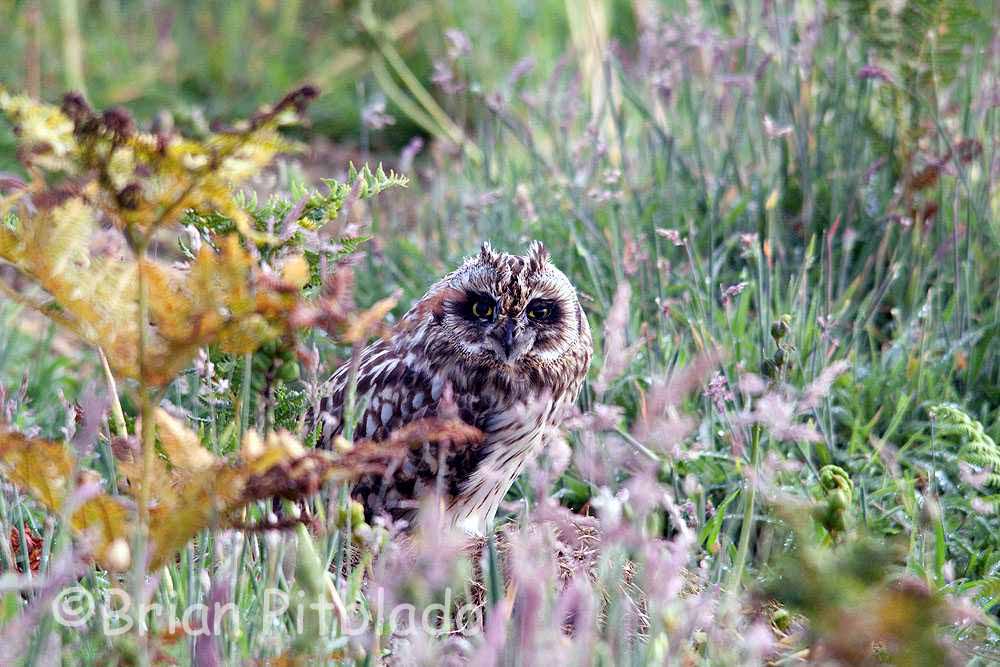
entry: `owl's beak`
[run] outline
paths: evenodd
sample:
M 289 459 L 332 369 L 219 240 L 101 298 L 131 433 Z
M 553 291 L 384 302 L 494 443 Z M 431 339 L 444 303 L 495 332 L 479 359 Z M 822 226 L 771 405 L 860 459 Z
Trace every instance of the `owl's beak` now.
M 506 358 L 510 359 L 512 353 L 514 348 L 514 322 L 512 318 L 507 318 L 503 326 L 498 329 L 495 333 L 497 339 L 502 345 Z

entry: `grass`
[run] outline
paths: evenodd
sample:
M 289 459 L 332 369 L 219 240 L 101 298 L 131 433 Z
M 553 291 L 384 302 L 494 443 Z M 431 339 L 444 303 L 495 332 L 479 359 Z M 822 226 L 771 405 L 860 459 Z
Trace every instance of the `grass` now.
M 98 617 L 76 631 L 32 615 L 31 598 L 67 571 L 57 562 L 70 536 L 9 485 L 3 487 L 0 525 L 28 555 L 28 532 L 38 535 L 42 562 L 35 591 L 5 568 L 0 634 L 24 623 L 38 632 L 19 658 L 33 664 L 238 663 L 279 656 L 334 656 L 345 663 L 376 664 L 388 654 L 413 662 L 656 664 L 991 664 L 996 658 L 1000 555 L 994 461 L 1000 465 L 1000 309 L 996 176 L 997 50 L 963 12 L 979 11 L 982 25 L 998 26 L 990 4 L 909 2 L 895 19 L 864 4 L 658 4 L 655 18 L 639 3 L 611 3 L 606 20 L 572 21 L 516 3 L 440 6 L 416 50 L 442 62 L 464 90 L 446 94 L 426 81 L 426 67 L 410 64 L 477 148 L 479 160 L 429 136 L 405 191 L 388 192 L 358 213 L 372 238 L 356 270 L 355 298 L 364 306 L 401 289 L 398 314 L 483 240 L 514 251 L 539 238 L 580 290 L 598 351 L 578 413 L 511 491 L 500 535 L 474 550 L 429 530 L 410 543 L 382 526 L 357 525 L 342 486 L 330 485 L 313 500 L 319 528 L 312 533 L 206 531 L 150 581 L 154 600 L 179 610 L 223 600 L 239 610 L 222 633 L 209 638 L 173 633 L 161 619 L 149 641 L 102 631 Z M 70 404 L 104 378 L 94 357 L 9 303 L 2 303 L 0 371 L 13 426 L 59 438 Z M 246 361 L 215 356 L 215 375 L 190 370 L 170 387 L 165 400 L 189 417 L 213 452 L 238 448 L 238 397 Z M 479 604 L 486 631 L 474 637 L 395 636 L 378 631 L 378 612 L 411 602 L 419 612 L 446 596 Z M 267 615 L 268 590 L 347 605 L 372 623 L 364 634 L 322 627 L 319 615 Z M 309 372 L 280 391 L 278 410 L 294 425 L 316 385 Z M 303 346 L 317 345 L 326 372 L 352 353 L 313 331 Z M 506 71 L 522 57 L 528 35 L 543 35 L 533 71 L 516 80 Z M 449 59 L 443 27 L 464 29 L 478 49 Z M 89 592 L 107 591 L 119 583 L 114 575 L 89 567 L 79 579 Z M 386 131 L 368 127 L 364 138 L 388 160 L 395 142 Z M 317 167 L 291 165 L 277 183 L 286 193 Z M 211 109 L 240 107 L 226 92 L 206 98 L 206 89 L 193 96 Z M 610 52 L 568 52 L 569 44 L 599 45 L 608 34 L 621 40 Z M 98 454 L 91 466 L 112 480 L 115 467 Z M 194 74 L 213 71 L 194 44 Z M 297 49 L 292 30 L 272 48 Z M 402 78 L 397 86 L 419 104 L 419 93 Z M 248 518 L 264 518 L 271 506 L 260 504 Z

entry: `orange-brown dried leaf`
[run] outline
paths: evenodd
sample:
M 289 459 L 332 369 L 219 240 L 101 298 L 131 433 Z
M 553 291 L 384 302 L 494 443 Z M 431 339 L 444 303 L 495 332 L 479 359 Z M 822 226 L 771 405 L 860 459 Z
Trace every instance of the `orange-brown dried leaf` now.
M 112 255 L 91 252 L 91 244 L 100 229 L 95 212 L 82 198 L 72 198 L 64 203 L 20 220 L 15 233 L 17 241 L 0 246 L 0 257 L 10 262 L 48 292 L 59 306 L 59 321 L 88 341 L 103 348 L 122 374 L 135 377 L 138 372 L 136 352 L 138 345 L 137 329 L 134 325 L 138 315 L 137 266 Z
M 392 309 L 398 301 L 398 297 L 392 296 L 381 299 L 368 309 L 350 317 L 341 337 L 344 343 L 352 344 L 364 341 Z
M 17 154 L 28 167 L 73 174 L 98 171 L 105 175 L 100 188 L 91 195 L 90 201 L 121 228 L 131 225 L 143 229 L 172 224 L 188 209 L 216 211 L 232 219 L 243 236 L 261 241 L 267 236 L 254 229 L 249 215 L 238 206 L 234 197 L 234 187 L 257 174 L 279 154 L 299 150 L 299 145 L 282 137 L 279 128 L 297 120 L 305 104 L 292 105 L 282 102 L 274 109 L 261 111 L 237 130 L 212 133 L 203 139 L 185 138 L 175 134 L 153 134 L 136 132 L 133 124 L 125 131 L 109 124 L 107 117 L 93 116 L 87 130 L 74 126 L 80 118 L 72 118 L 59 107 L 43 103 L 23 95 L 11 95 L 0 86 L 0 110 L 17 128 Z
M 310 278 L 310 268 L 308 262 L 304 256 L 300 254 L 296 254 L 284 259 L 280 267 L 281 277 L 284 282 L 292 288 L 296 290 L 300 290 L 306 286 Z
M 165 385 L 188 364 L 199 348 L 218 342 L 229 353 L 248 352 L 285 331 L 287 316 L 298 302 L 298 291 L 257 281 L 256 261 L 234 233 L 218 240 L 218 252 L 206 243 L 189 267 L 179 267 L 154 259 L 142 260 L 141 269 L 147 289 L 150 317 L 145 350 L 145 380 L 152 385 Z M 60 308 L 45 313 L 105 352 L 112 368 L 118 375 L 133 378 L 139 377 L 139 264 L 128 254 L 95 251 L 92 246 L 102 234 L 116 234 L 100 228 L 97 211 L 81 197 L 76 197 L 20 221 L 16 230 L 5 230 L 0 239 L 0 258 L 8 260 L 48 292 Z
M 91 544 L 95 558 L 104 568 L 114 570 L 120 566 L 109 551 L 116 540 L 128 540 L 131 534 L 132 514 L 121 502 L 110 496 L 102 493 L 82 504 L 73 514 L 70 520 L 73 529 L 79 534 L 86 534 L 93 540 Z
M 27 157 L 30 161 L 30 165 L 53 171 L 61 170 L 69 172 L 74 171 L 75 163 L 73 158 L 78 148 L 73 131 L 73 122 L 57 107 L 37 101 L 25 95 L 12 95 L 0 86 L 0 110 L 17 128 L 18 154 Z
M 392 432 L 386 440 L 376 443 L 378 448 L 408 448 L 421 445 L 429 441 L 448 441 L 453 446 L 460 446 L 476 444 L 480 443 L 484 437 L 482 431 L 459 419 L 449 419 L 437 417 L 431 417 L 414 421 Z
M 298 145 L 283 138 L 277 131 L 279 121 L 275 120 L 245 132 L 212 134 L 200 141 L 176 136 L 164 137 L 136 134 L 130 138 L 126 148 L 131 151 L 133 170 L 121 180 L 137 183 L 141 189 L 141 206 L 131 211 L 123 211 L 123 220 L 143 227 L 172 224 L 187 210 L 215 211 L 231 219 L 243 236 L 260 242 L 268 237 L 254 229 L 250 216 L 234 200 L 234 187 L 260 172 L 279 154 L 298 150 Z
M 185 473 L 198 472 L 209 469 L 219 464 L 220 460 L 206 448 L 202 444 L 198 436 L 181 422 L 162 409 L 157 408 L 156 413 L 157 435 L 166 456 L 175 470 Z
M 214 525 L 239 525 L 239 513 L 248 503 L 276 496 L 296 500 L 314 494 L 329 480 L 351 481 L 364 474 L 384 470 L 388 462 L 404 454 L 412 446 L 427 439 L 448 439 L 456 443 L 475 441 L 482 436 L 479 431 L 456 420 L 430 419 L 413 423 L 383 443 L 364 442 L 342 455 L 320 450 L 307 450 L 288 432 L 269 433 L 266 439 L 248 435 L 245 439 L 239 462 L 226 462 L 204 449 L 195 433 L 163 411 L 157 411 L 157 434 L 165 456 L 154 457 L 148 480 L 150 484 L 150 569 L 156 569 L 170 561 L 200 531 Z M 76 463 L 65 444 L 30 438 L 12 431 L 0 432 L 0 471 L 12 482 L 39 499 L 48 510 L 58 513 L 63 507 Z M 133 514 L 114 498 L 101 493 L 76 509 L 70 520 L 75 531 L 90 536 L 97 560 L 105 567 L 121 566 L 121 558 L 115 558 L 111 546 L 129 538 L 135 526 Z M 115 447 L 119 471 L 129 480 L 128 491 L 133 497 L 142 494 L 142 457 L 125 441 Z
M 23 527 L 25 538 L 25 550 L 28 554 L 28 564 L 31 572 L 38 572 L 40 568 L 40 564 L 44 541 L 42 537 L 32 530 L 30 526 L 25 523 Z M 9 542 L 12 552 L 17 559 L 16 564 L 16 568 L 19 573 L 24 573 L 24 567 L 21 558 L 21 548 L 20 532 L 17 527 L 11 527 L 9 537 Z
M 0 432 L 0 472 L 19 488 L 28 492 L 50 510 L 59 510 L 66 498 L 74 470 L 74 461 L 64 444 L 42 439 L 28 437 L 16 431 L 7 430 Z
M 252 431 L 245 436 L 239 463 L 225 462 L 205 450 L 195 434 L 178 421 L 161 411 L 157 411 L 158 436 L 170 465 L 169 473 L 165 467 L 157 467 L 156 483 L 151 489 L 153 500 L 150 529 L 152 549 L 151 567 L 155 568 L 167 562 L 200 531 L 213 525 L 240 526 L 240 511 L 250 502 L 275 497 L 297 500 L 314 494 L 329 480 L 352 480 L 364 474 L 382 470 L 394 445 L 357 451 L 343 457 L 326 451 L 305 449 L 294 436 L 286 432 L 271 432 L 263 439 Z
M 16 431 L 7 430 L 0 432 L 0 473 L 19 488 L 33 496 L 50 512 L 58 513 L 62 511 L 72 484 L 75 467 L 75 462 L 67 446 L 62 443 L 36 438 L 30 438 Z M 128 511 L 118 501 L 105 494 L 101 493 L 87 500 L 74 510 L 70 520 L 71 526 L 77 534 L 86 534 L 93 540 L 91 544 L 96 560 L 107 567 L 108 548 L 114 540 L 128 535 Z

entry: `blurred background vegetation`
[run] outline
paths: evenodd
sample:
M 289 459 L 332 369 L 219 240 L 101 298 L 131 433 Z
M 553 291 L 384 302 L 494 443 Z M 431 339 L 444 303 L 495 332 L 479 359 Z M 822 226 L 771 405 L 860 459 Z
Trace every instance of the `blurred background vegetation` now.
M 694 394 L 682 407 L 697 418 L 697 431 L 680 443 L 647 443 L 678 503 L 688 503 L 709 582 L 740 581 L 745 570 L 770 583 L 767 593 L 815 622 L 816 631 L 870 657 L 872 638 L 841 630 L 857 609 L 845 581 L 872 583 L 851 573 L 876 560 L 860 546 L 841 560 L 827 559 L 829 545 L 864 534 L 902 539 L 892 567 L 917 577 L 936 595 L 967 596 L 985 615 L 980 626 L 950 628 L 970 655 L 995 638 L 1000 597 L 1000 477 L 981 477 L 1000 463 L 1000 198 L 997 194 L 1000 12 L 994 0 L 685 1 L 677 0 L 525 0 L 133 2 L 110 0 L 0 0 L 4 86 L 56 101 L 66 89 L 83 90 L 96 109 L 125 104 L 143 123 L 173 123 L 195 133 L 215 119 L 239 118 L 306 81 L 323 91 L 301 133 L 311 149 L 277 171 L 261 192 L 294 192 L 297 182 L 345 173 L 348 161 L 382 161 L 412 177 L 409 189 L 378 199 L 364 214 L 370 241 L 357 274 L 358 299 L 364 306 L 399 289 L 404 295 L 396 314 L 484 239 L 514 251 L 538 237 L 578 287 L 597 339 L 593 378 L 614 354 L 604 342 L 616 333 L 630 353 L 609 383 L 587 385 L 580 407 L 613 406 L 614 426 L 599 439 L 603 447 L 627 439 L 655 382 L 715 347 L 727 353 L 717 393 Z M 16 309 L 6 307 L 0 333 L 0 380 L 14 388 L 27 368 L 30 424 L 55 433 L 65 410 L 51 398 L 54 385 L 75 397 L 81 373 L 54 333 L 15 332 Z M 736 388 L 747 373 L 766 375 L 800 391 L 823 379 L 823 368 L 842 363 L 851 370 L 827 386 L 831 394 L 790 419 L 817 429 L 818 442 L 783 437 L 780 420 Z M 548 490 L 571 509 L 590 511 L 602 492 L 623 487 L 628 476 L 618 469 L 599 481 L 576 465 Z M 926 649 L 927 627 L 912 613 L 906 664 L 941 664 L 943 654 Z M 806 538 L 782 510 L 789 497 L 829 510 Z M 787 545 L 815 537 L 824 557 L 781 575 Z M 18 171 L 10 129 L 0 126 L 0 171 Z M 773 471 L 766 499 L 747 493 L 746 470 Z M 852 491 L 841 496 L 819 474 L 830 464 L 839 465 Z M 176 389 L 170 401 L 207 420 L 207 408 Z M 758 450 L 745 448 L 748 419 L 767 425 Z M 618 286 L 627 284 L 625 314 L 611 317 Z M 346 354 L 317 341 L 327 368 Z M 510 499 L 538 501 L 519 483 Z M 770 334 L 777 321 L 789 328 L 781 340 Z
M 96 108 L 125 104 L 139 116 L 149 118 L 165 108 L 179 115 L 198 114 L 208 119 L 243 117 L 304 81 L 319 85 L 323 94 L 312 110 L 313 132 L 330 140 L 357 143 L 362 135 L 362 109 L 380 94 L 370 72 L 372 53 L 378 51 L 360 16 L 363 4 L 355 0 L 318 1 L 238 0 L 231 2 L 139 2 L 112 0 L 4 0 L 0 5 L 6 66 L 0 72 L 0 84 L 48 100 L 58 100 L 66 89 L 81 90 Z M 562 0 L 505 0 L 485 3 L 442 0 L 415 2 L 376 0 L 371 9 L 416 76 L 430 86 L 434 59 L 444 59 L 449 48 L 445 31 L 460 24 L 474 42 L 468 65 L 488 89 L 504 78 L 517 61 L 529 54 L 544 73 L 564 54 L 568 41 L 567 3 Z M 635 45 L 635 24 L 629 0 L 611 2 L 611 34 L 625 44 Z M 403 114 L 379 139 L 380 146 L 402 146 L 419 127 Z

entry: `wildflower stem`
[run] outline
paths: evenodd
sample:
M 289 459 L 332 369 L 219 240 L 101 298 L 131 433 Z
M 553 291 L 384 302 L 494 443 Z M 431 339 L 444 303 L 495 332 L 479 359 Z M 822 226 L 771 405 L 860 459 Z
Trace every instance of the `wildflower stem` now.
M 616 427 L 614 432 L 621 437 L 629 444 L 637 449 L 642 454 L 647 457 L 652 461 L 658 464 L 662 463 L 661 457 L 638 441 L 626 431 L 624 429 Z
M 761 429 L 760 425 L 755 425 L 752 432 L 750 460 L 753 475 L 747 482 L 743 516 L 737 552 L 730 582 L 730 591 L 736 591 L 741 582 L 746 563 L 753 526 L 753 521 L 755 505 L 756 485 L 756 474 L 759 468 L 760 456 L 760 447 Z
M 121 405 L 116 382 L 105 353 L 102 348 L 98 348 L 103 370 L 111 397 L 111 410 L 117 435 L 121 437 L 127 437 L 127 426 Z
M 463 148 L 472 161 L 477 164 L 482 163 L 483 156 L 478 146 L 468 140 L 461 128 L 453 121 L 434 99 L 408 66 L 393 45 L 385 38 L 385 34 L 374 13 L 371 2 L 363 3 L 360 14 L 362 23 L 386 63 L 393 69 L 422 108 L 415 118 L 423 117 L 425 128 L 435 134 L 442 134 L 450 141 Z M 380 84 L 385 85 L 387 77 L 379 76 Z M 430 120 L 433 127 L 426 127 L 426 120 Z M 391 88 L 392 80 L 388 79 Z M 399 100 L 393 99 L 398 104 Z
M 376 61 L 372 66 L 372 72 L 384 93 L 407 115 L 414 121 L 434 136 L 440 136 L 448 141 L 452 141 L 452 137 L 415 103 L 411 100 L 392 78 L 390 73 L 384 62 Z
M 65 70 L 65 79 L 67 87 L 72 90 L 77 90 L 86 97 L 86 91 L 84 71 L 84 52 L 83 37 L 80 29 L 79 8 L 77 0 L 60 0 L 59 6 L 61 27 L 63 32 L 63 55 Z
M 153 391 L 148 385 L 146 355 L 149 345 L 148 335 L 149 309 L 148 291 L 145 274 L 145 259 L 149 241 L 149 236 L 140 232 L 134 235 L 134 249 L 137 260 L 138 304 L 138 357 L 141 429 L 140 437 L 143 457 L 141 485 L 139 491 L 138 514 L 139 521 L 134 539 L 132 569 L 132 608 L 135 614 L 134 625 L 136 632 L 140 632 L 144 622 L 142 611 L 150 522 L 150 491 L 155 454 L 154 403 Z M 150 663 L 146 650 L 139 650 L 139 664 L 145 666 Z
M 239 441 L 242 442 L 249 421 L 252 371 L 253 352 L 244 354 L 243 360 L 243 370 L 240 388 L 239 423 Z

